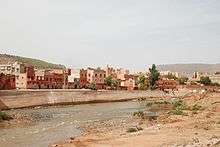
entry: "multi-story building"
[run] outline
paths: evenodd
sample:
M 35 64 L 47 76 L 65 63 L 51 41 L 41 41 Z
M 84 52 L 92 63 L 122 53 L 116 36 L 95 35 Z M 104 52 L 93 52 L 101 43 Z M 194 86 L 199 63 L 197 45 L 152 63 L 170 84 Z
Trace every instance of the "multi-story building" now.
M 163 76 L 161 77 L 165 76 L 172 75 L 178 78 L 180 77 L 180 74 L 178 72 L 164 71 L 160 71 L 160 76 Z
M 36 70 L 35 73 L 35 80 L 33 88 L 44 89 L 57 89 L 68 88 L 68 71 L 67 73 L 64 69 L 62 73 L 60 70 Z
M 21 63 L 17 62 L 10 62 L 12 63 L 5 64 L 1 64 L 0 67 L 0 73 L 6 74 L 7 76 L 7 74 L 16 75 L 20 73 L 24 73 L 25 71 L 25 65 Z
M 18 89 L 24 89 L 28 88 L 28 84 L 29 82 L 27 81 L 32 81 L 34 76 L 33 67 L 28 67 L 23 64 L 18 62 L 16 62 L 12 63 L 4 64 L 0 65 L 0 73 L 2 73 L 8 75 L 14 75 L 15 77 L 15 87 Z
M 104 81 L 106 77 L 106 71 L 99 68 L 96 69 L 92 68 L 87 68 L 86 70 L 82 69 L 80 71 L 80 87 L 83 88 L 87 88 L 90 84 L 94 83 L 96 87 L 96 89 L 103 89 L 105 88 Z
M 125 80 L 125 75 L 129 75 L 129 70 L 124 69 L 122 68 L 116 70 L 117 78 L 117 79 L 121 80 Z
M 131 74 L 125 74 L 123 79 L 120 80 L 120 85 L 121 89 L 130 90 L 134 90 L 138 88 L 137 81 L 136 83 L 137 77 Z
M 9 90 L 17 88 L 15 86 L 15 75 L 6 74 L 6 75 L 2 73 L 0 75 L 0 90 Z
M 80 72 L 80 88 L 87 88 L 87 87 L 89 83 L 87 79 L 87 70 L 83 69 L 81 69 Z
M 71 89 L 76 89 L 80 88 L 80 70 L 78 69 L 72 69 L 71 68 L 70 73 L 68 76 L 68 88 Z

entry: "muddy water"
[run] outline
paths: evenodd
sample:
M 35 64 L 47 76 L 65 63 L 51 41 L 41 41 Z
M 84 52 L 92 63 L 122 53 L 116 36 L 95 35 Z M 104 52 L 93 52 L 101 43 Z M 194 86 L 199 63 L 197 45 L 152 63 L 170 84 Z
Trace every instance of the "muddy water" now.
M 1 142 L 0 146 L 7 147 L 20 147 L 33 146 L 40 147 L 47 146 L 51 143 L 66 139 L 67 138 L 76 136 L 81 135 L 82 131 L 79 126 L 83 124 L 83 123 L 87 123 L 92 121 L 112 119 L 117 118 L 125 118 L 130 116 L 133 112 L 144 109 L 146 107 L 145 103 L 131 101 L 129 102 L 102 103 L 100 104 L 90 104 L 71 106 L 66 106 L 52 107 L 33 109 L 10 110 L 8 113 L 20 113 L 30 117 L 36 122 L 32 125 L 22 127 L 18 127 L 6 129 L 0 129 L 0 142 Z

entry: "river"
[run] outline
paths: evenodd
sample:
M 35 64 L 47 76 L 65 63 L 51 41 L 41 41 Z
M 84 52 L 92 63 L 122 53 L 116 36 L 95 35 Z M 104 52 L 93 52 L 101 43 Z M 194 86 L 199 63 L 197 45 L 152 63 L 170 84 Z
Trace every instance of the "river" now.
M 103 103 L 95 104 L 72 105 L 66 106 L 48 107 L 33 109 L 25 109 L 9 110 L 8 113 L 21 113 L 27 116 L 32 117 L 35 121 L 35 123 L 31 125 L 21 127 L 17 127 L 0 129 L 0 133 L 1 139 L 0 137 L 1 146 L 6 147 L 27 147 L 31 146 L 42 147 L 47 146 L 51 143 L 66 139 L 71 137 L 75 137 L 81 134 L 82 132 L 79 126 L 85 123 L 95 121 L 112 119 L 117 118 L 125 118 L 130 116 L 134 112 L 146 108 L 146 105 L 143 103 L 132 101 L 126 102 Z

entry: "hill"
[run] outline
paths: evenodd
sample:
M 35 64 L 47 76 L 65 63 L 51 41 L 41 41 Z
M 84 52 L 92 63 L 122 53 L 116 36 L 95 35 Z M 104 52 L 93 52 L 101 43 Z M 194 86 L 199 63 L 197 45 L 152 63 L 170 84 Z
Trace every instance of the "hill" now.
M 43 69 L 63 69 L 66 67 L 63 65 L 50 63 L 42 60 L 30 58 L 18 56 L 11 55 L 5 54 L 0 54 L 0 64 L 5 64 L 15 62 L 17 61 L 22 63 L 26 65 L 30 65 L 36 67 L 34 68 Z
M 157 67 L 159 70 L 168 71 L 183 73 L 189 73 L 191 74 L 196 71 L 201 72 L 205 72 L 214 73 L 218 71 L 220 71 L 220 64 L 168 64 L 166 65 L 158 65 Z

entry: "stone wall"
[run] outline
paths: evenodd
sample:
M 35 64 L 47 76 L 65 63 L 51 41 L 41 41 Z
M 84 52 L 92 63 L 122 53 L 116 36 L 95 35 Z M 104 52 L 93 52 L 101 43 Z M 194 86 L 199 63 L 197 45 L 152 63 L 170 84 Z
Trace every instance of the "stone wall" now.
M 87 103 L 104 102 L 119 101 L 123 101 L 145 97 L 161 97 L 165 95 L 162 92 L 158 91 L 101 91 L 79 90 L 28 90 L 24 91 L 18 90 L 20 91 L 13 90 L 15 91 L 0 91 L 0 109 L 6 109 L 19 108 L 30 107 L 48 105 L 69 104 L 78 104 Z

